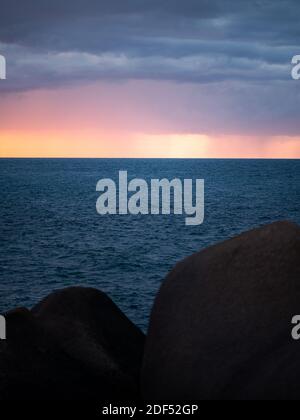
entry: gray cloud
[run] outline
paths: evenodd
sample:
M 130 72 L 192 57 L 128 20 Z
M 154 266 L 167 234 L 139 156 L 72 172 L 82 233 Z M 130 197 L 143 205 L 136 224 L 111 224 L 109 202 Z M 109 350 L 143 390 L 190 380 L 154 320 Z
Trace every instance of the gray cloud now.
M 50 87 L 56 84 L 105 78 L 114 79 L 139 78 L 204 83 L 221 80 L 241 80 L 248 81 L 285 80 L 289 75 L 289 63 L 300 42 L 300 3 L 295 0 L 256 0 L 241 2 L 237 0 L 190 0 L 175 2 L 171 0 L 59 0 L 11 0 L 1 6 L 0 25 L 0 53 L 6 54 L 11 76 L 5 86 L 5 90 L 19 90 L 37 87 Z
M 84 83 L 100 80 L 121 81 L 132 79 L 145 79 L 169 81 L 199 85 L 199 96 L 191 98 L 192 117 L 185 115 L 186 130 L 199 130 L 197 109 L 202 109 L 201 128 L 212 132 L 216 119 L 213 111 L 218 103 L 218 119 L 224 128 L 237 127 L 246 131 L 268 131 L 293 134 L 299 133 L 300 127 L 298 112 L 300 104 L 299 85 L 292 81 L 290 75 L 292 56 L 300 53 L 300 4 L 298 0 L 179 0 L 38 0 L 11 0 L 1 5 L 0 22 L 0 54 L 6 55 L 8 79 L 0 85 L 0 92 L 14 92 Z M 205 102 L 207 112 L 202 108 Z

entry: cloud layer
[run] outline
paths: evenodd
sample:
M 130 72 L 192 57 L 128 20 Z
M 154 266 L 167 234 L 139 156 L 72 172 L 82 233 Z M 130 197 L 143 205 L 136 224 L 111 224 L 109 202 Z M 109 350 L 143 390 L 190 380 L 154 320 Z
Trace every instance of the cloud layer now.
M 290 75 L 290 60 L 300 46 L 300 3 L 295 0 L 257 0 L 242 2 L 235 0 L 191 0 L 175 2 L 170 0 L 100 0 L 30 1 L 22 2 L 13 0 L 1 6 L 0 27 L 0 51 L 9 58 L 10 82 L 6 84 L 6 89 L 25 89 L 82 80 L 113 79 L 125 79 L 132 78 L 204 83 L 228 80 L 270 81 L 288 80 Z
M 298 0 L 255 0 L 242 2 L 237 0 L 184 0 L 176 2 L 172 0 L 29 0 L 11 0 L 1 5 L 0 24 L 0 53 L 5 55 L 7 60 L 7 80 L 0 85 L 0 94 L 15 95 L 19 93 L 39 89 L 59 89 L 99 83 L 126 83 L 133 81 L 161 84 L 161 88 L 154 88 L 155 95 L 143 88 L 139 109 L 156 108 L 157 119 L 163 113 L 167 122 L 157 129 L 163 131 L 166 124 L 169 132 L 180 132 L 212 134 L 278 135 L 297 136 L 300 132 L 300 83 L 291 79 L 291 58 L 300 52 L 300 4 Z M 144 131 L 151 131 L 153 127 L 147 126 Z M 119 100 L 116 93 L 115 102 Z M 120 101 L 126 102 L 123 96 Z

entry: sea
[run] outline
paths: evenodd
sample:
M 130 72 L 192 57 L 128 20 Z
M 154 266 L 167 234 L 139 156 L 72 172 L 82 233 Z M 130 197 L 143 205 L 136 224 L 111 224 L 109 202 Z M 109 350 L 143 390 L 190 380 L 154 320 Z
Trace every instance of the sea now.
M 290 220 L 300 224 L 300 160 L 235 160 L 167 159 L 0 159 L 0 313 L 19 306 L 31 307 L 54 290 L 76 285 L 95 287 L 107 293 L 133 322 L 146 332 L 154 299 L 164 278 L 176 263 L 187 256 L 204 248 L 223 241 L 249 229 L 279 220 Z M 203 225 L 186 226 L 184 215 L 98 215 L 95 205 L 100 193 L 96 191 L 96 183 L 103 178 L 110 178 L 117 181 L 120 170 L 128 172 L 128 179 L 205 179 L 205 216 Z

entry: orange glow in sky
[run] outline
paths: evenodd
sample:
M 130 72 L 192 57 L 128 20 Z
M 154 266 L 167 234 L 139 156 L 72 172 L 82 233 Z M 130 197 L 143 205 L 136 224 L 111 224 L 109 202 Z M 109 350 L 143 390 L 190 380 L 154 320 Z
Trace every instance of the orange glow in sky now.
M 218 127 L 218 116 L 214 117 L 216 121 L 216 134 L 208 133 L 203 129 L 189 131 L 184 125 L 185 118 L 190 117 L 186 113 L 188 102 L 179 103 L 178 98 L 184 98 L 183 87 L 156 83 L 132 82 L 121 84 L 105 84 L 101 83 L 73 88 L 34 91 L 25 93 L 14 93 L 1 97 L 0 106 L 0 157 L 55 157 L 170 158 L 300 158 L 300 137 L 276 136 L 260 136 L 256 134 L 222 133 L 224 127 Z M 170 113 L 168 100 L 175 104 Z
M 95 158 L 109 157 L 114 158 L 122 157 L 127 158 L 241 158 L 300 158 L 300 138 L 283 138 L 271 137 L 262 143 L 253 138 L 229 137 L 212 137 L 204 135 L 186 135 L 182 134 L 168 135 L 127 134 L 121 133 L 102 135 L 96 132 L 69 132 L 56 131 L 50 132 L 29 132 L 10 131 L 1 133 L 0 157 L 57 157 L 74 158 L 78 157 Z

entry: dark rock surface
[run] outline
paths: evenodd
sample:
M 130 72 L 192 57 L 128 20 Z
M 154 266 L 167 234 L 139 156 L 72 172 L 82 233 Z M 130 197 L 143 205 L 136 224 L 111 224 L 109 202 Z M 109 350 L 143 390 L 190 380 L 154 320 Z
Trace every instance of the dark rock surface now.
M 80 400 L 89 399 L 102 400 L 135 399 L 139 397 L 139 383 L 140 367 L 143 353 L 144 335 L 137 327 L 133 325 L 109 298 L 103 293 L 93 289 L 74 287 L 53 293 L 31 311 L 24 309 L 17 309 L 6 314 L 7 330 L 7 340 L 0 342 L 0 400 L 19 399 L 61 399 Z
M 198 253 L 179 263 L 169 275 L 160 290 L 153 309 L 146 346 L 142 375 L 142 391 L 144 398 L 151 399 L 187 400 L 194 399 L 300 399 L 300 342 L 291 339 L 291 318 L 300 312 L 300 227 L 288 222 L 279 222 L 252 231 Z

